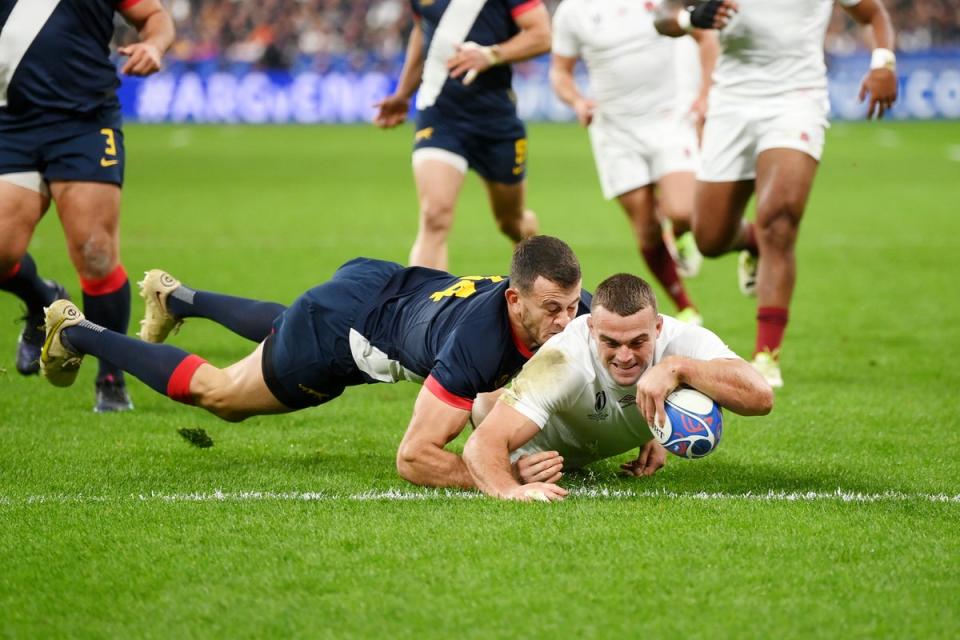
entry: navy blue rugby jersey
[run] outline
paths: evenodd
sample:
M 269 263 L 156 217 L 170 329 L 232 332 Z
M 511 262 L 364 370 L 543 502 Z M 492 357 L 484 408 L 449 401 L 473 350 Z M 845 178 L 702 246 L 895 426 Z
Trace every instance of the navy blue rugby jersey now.
M 471 85 L 463 85 L 463 78 L 450 78 L 445 65 L 455 52 L 455 45 L 468 41 L 487 46 L 502 43 L 520 32 L 514 19 L 527 11 L 542 5 L 540 0 L 411 0 L 411 8 L 424 34 L 424 72 L 417 98 L 417 110 L 434 108 L 468 128 L 481 132 L 499 133 L 497 123 L 507 118 L 503 126 L 515 127 L 512 119 L 516 117 L 516 101 L 512 89 L 512 74 L 510 65 L 497 65 L 479 74 Z
M 0 124 L 37 113 L 86 114 L 106 108 L 120 108 L 115 93 L 119 81 L 116 70 L 110 59 L 109 45 L 114 31 L 114 12 L 136 5 L 141 0 L 0 0 Z
M 519 371 L 532 354 L 512 331 L 504 294 L 510 283 L 506 276 L 472 276 L 460 277 L 432 269 L 412 267 L 397 272 L 375 296 L 356 322 L 355 330 L 392 363 L 398 363 L 403 369 L 421 379 L 434 395 L 456 408 L 469 409 L 477 394 L 499 388 Z M 577 316 L 589 312 L 590 294 L 583 292 Z M 383 362 L 371 366 L 385 370 Z M 366 374 L 365 363 L 357 362 Z M 402 374 L 392 379 L 405 379 Z M 354 348 L 354 359 L 359 359 Z

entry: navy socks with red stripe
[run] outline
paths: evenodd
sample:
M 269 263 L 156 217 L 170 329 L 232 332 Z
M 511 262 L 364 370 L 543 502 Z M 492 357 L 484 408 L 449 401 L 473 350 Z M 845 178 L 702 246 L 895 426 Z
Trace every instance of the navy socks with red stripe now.
M 126 334 L 129 326 L 131 310 L 131 289 L 127 275 L 122 265 L 118 265 L 111 274 L 102 279 L 96 280 L 81 279 L 83 294 L 83 309 L 85 317 L 92 323 L 121 334 Z M 102 380 L 110 378 L 119 383 L 124 382 L 122 369 L 101 358 L 97 379 Z
M 56 289 L 52 287 L 38 275 L 36 264 L 29 254 L 25 254 L 18 264 L 11 270 L 4 274 L 0 274 L 0 290 L 9 292 L 21 299 L 27 307 L 28 314 L 36 315 L 41 314 L 43 307 L 48 305 L 55 299 Z
M 267 302 L 196 290 L 182 285 L 169 294 L 166 305 L 168 312 L 178 318 L 200 317 L 212 320 L 241 336 L 255 342 L 261 342 L 271 333 L 274 320 L 287 308 L 279 303 Z
M 165 344 L 152 344 L 106 329 L 85 319 L 76 325 L 63 329 L 61 336 L 70 350 L 94 356 L 107 363 L 116 370 L 123 370 L 138 378 L 157 392 L 171 397 L 182 402 L 188 401 L 184 396 L 182 375 L 175 375 L 183 364 L 202 360 L 181 349 Z M 178 390 L 176 394 L 169 393 L 174 388 Z M 189 383 L 188 377 L 185 383 L 188 389 Z M 196 367 L 192 367 L 191 376 Z

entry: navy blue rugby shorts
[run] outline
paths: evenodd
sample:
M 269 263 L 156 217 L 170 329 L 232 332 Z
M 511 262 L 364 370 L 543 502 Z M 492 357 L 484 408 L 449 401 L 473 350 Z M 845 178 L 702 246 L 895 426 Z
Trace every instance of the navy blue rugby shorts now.
M 375 295 L 402 266 L 395 263 L 365 258 L 357 258 L 342 265 L 330 280 L 307 291 L 298 298 L 274 321 L 273 330 L 264 343 L 262 370 L 267 386 L 278 400 L 290 409 L 300 409 L 321 404 L 340 396 L 346 387 L 367 383 L 355 363 L 349 345 L 349 333 L 359 314 L 368 306 Z
M 18 173 L 37 172 L 48 182 L 61 180 L 111 183 L 123 185 L 125 162 L 124 140 L 119 113 L 108 110 L 101 112 L 50 121 L 49 117 L 25 117 L 20 121 L 12 121 L 9 115 L 5 118 L 0 133 L 4 142 L 0 146 L 0 175 Z
M 464 159 L 469 167 L 486 180 L 506 184 L 515 184 L 524 180 L 527 157 L 527 140 L 525 126 L 518 118 L 512 117 L 508 127 L 499 127 L 496 133 L 491 126 L 490 133 L 478 133 L 476 122 L 470 127 L 459 126 L 455 120 L 440 114 L 438 110 L 431 108 L 417 113 L 417 127 L 414 140 L 414 152 L 423 149 L 434 148 L 446 150 Z

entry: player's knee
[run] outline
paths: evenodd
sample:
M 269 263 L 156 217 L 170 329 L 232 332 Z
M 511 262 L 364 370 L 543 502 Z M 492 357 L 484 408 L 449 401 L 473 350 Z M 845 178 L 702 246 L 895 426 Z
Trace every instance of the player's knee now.
M 452 226 L 454 211 L 453 205 L 449 203 L 424 200 L 421 204 L 421 227 L 424 232 L 434 234 L 441 234 L 448 233 Z
M 795 243 L 799 227 L 800 213 L 795 203 L 783 202 L 773 208 L 758 212 L 758 242 L 765 246 L 775 248 L 790 248 Z
M 100 234 L 93 234 L 81 242 L 75 245 L 73 253 L 77 269 L 82 277 L 95 280 L 104 278 L 110 275 L 119 263 L 119 257 L 114 243 L 111 238 Z

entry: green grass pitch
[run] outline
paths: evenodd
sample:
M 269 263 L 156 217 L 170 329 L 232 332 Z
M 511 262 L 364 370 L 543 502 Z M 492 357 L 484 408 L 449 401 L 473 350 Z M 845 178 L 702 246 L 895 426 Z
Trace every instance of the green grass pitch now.
M 65 390 L 18 376 L 12 366 L 20 309 L 11 295 L 0 300 L 0 518 L 0 637 L 66 637 L 685 638 L 953 638 L 960 635 L 960 310 L 956 284 L 960 239 L 960 123 L 834 124 L 800 237 L 799 278 L 782 364 L 786 383 L 769 418 L 728 417 L 723 442 L 715 454 L 699 462 L 674 459 L 652 480 L 621 479 L 614 459 L 564 480 L 576 493 L 562 504 L 507 504 L 465 493 L 425 491 L 399 480 L 392 461 L 418 388 L 410 384 L 349 389 L 342 399 L 318 409 L 229 425 L 130 382 L 137 411 L 123 416 L 91 413 L 94 362 L 86 363 L 76 386 Z M 128 170 L 123 213 L 123 261 L 132 277 L 158 266 L 201 288 L 287 302 L 357 254 L 404 261 L 416 228 L 416 203 L 409 167 L 410 127 L 389 133 L 363 127 L 127 127 Z M 586 134 L 573 126 L 530 127 L 529 203 L 541 216 L 543 232 L 566 238 L 582 260 L 587 288 L 617 270 L 646 274 L 622 213 L 600 196 Z M 749 355 L 754 335 L 754 302 L 737 294 L 734 256 L 709 262 L 688 287 L 712 328 L 740 353 Z M 479 182 L 471 175 L 461 199 L 451 243 L 452 271 L 463 274 L 503 273 L 511 247 L 495 230 Z M 220 364 L 231 363 L 253 346 L 208 322 L 190 321 L 171 342 Z M 80 294 L 53 211 L 42 222 L 30 248 L 45 274 Z M 211 448 L 191 447 L 177 430 L 203 429 L 215 440 Z M 143 310 L 135 297 L 134 325 Z

